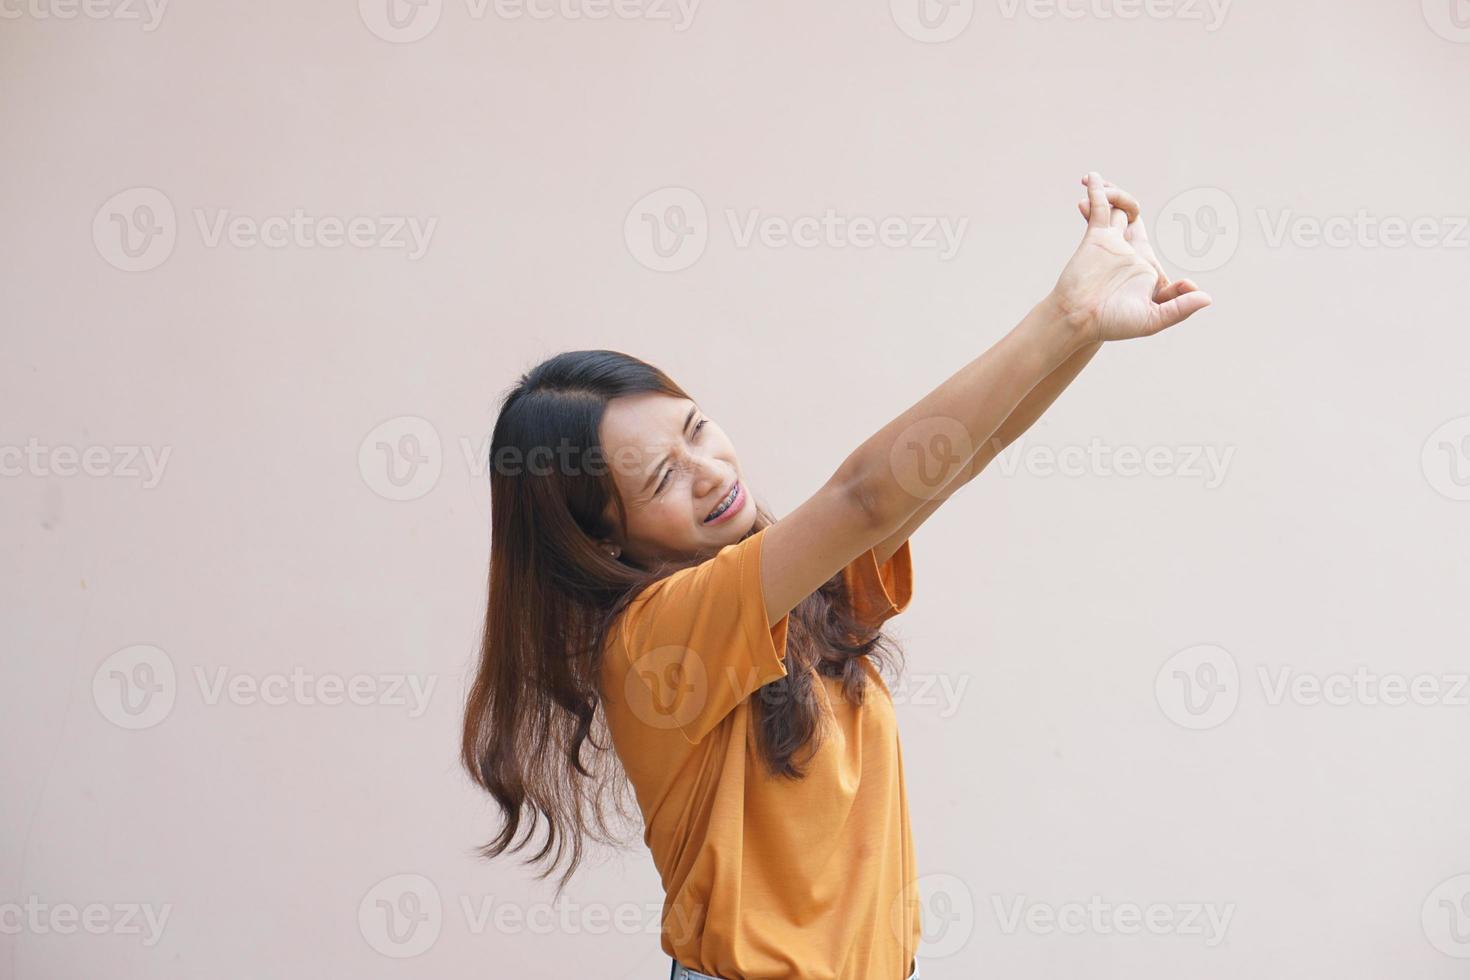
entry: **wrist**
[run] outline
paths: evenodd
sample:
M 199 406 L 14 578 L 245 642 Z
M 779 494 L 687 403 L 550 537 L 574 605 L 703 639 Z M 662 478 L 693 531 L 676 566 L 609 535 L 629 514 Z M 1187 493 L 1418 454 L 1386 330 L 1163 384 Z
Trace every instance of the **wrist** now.
M 1051 291 L 1034 306 L 1023 321 L 1054 338 L 1054 343 L 1061 345 L 1064 358 L 1082 349 L 1099 343 L 1097 318 L 1093 312 L 1069 305 L 1056 291 Z

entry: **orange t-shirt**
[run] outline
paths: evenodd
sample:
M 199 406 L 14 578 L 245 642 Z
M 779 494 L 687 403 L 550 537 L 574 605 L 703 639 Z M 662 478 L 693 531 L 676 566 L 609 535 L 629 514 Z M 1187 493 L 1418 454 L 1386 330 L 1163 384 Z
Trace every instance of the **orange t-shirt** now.
M 609 732 L 642 810 L 645 838 L 665 891 L 662 924 L 662 949 L 688 968 L 727 980 L 903 980 L 910 976 L 920 938 L 915 865 L 899 740 L 891 694 L 870 660 L 863 658 L 869 681 L 861 706 L 843 697 L 840 680 L 816 674 L 814 686 L 827 731 L 802 780 L 771 777 L 757 747 L 751 693 L 784 675 L 789 614 L 770 627 L 759 574 L 764 528 L 694 567 L 681 570 L 646 589 L 620 616 L 609 636 L 601 680 Z M 906 608 L 913 588 L 908 541 L 880 568 L 871 549 L 845 567 L 842 573 L 859 618 L 875 626 Z

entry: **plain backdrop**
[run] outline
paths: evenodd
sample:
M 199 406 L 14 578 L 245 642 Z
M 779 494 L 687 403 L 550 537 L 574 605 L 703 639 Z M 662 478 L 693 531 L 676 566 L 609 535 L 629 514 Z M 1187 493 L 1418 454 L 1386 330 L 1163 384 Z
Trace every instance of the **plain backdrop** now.
M 1467 587 L 1470 577 L 1470 341 L 1467 326 L 1470 11 L 1453 0 L 1203 4 L 1202 0 L 812 4 L 487 4 L 469 0 L 145 4 L 130 0 L 5 0 L 0 6 L 0 529 L 5 557 L 0 592 L 0 975 L 24 980 L 353 977 L 662 978 L 658 879 L 642 843 L 593 858 L 562 898 L 515 860 L 478 861 L 494 811 L 457 768 L 460 709 L 484 614 L 489 508 L 484 449 L 499 397 L 534 362 L 565 348 L 622 349 L 670 372 L 729 433 L 760 500 L 787 514 L 864 439 L 1002 336 L 1051 285 L 1081 233 L 1079 176 L 1093 168 L 1137 194 L 1165 264 L 1211 291 L 1216 306 L 1157 338 L 1109 345 L 1033 431 L 913 537 L 915 597 L 891 630 L 907 650 L 910 682 L 895 692 L 927 924 L 923 977 L 1451 978 L 1470 967 Z

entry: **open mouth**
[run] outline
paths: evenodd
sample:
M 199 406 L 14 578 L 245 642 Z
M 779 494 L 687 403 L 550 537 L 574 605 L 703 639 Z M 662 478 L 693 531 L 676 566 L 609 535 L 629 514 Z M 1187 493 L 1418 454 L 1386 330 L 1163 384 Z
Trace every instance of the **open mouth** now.
M 739 510 L 744 501 L 746 495 L 742 483 L 737 479 L 727 494 L 706 517 L 703 522 L 707 525 L 717 523 L 731 516 Z

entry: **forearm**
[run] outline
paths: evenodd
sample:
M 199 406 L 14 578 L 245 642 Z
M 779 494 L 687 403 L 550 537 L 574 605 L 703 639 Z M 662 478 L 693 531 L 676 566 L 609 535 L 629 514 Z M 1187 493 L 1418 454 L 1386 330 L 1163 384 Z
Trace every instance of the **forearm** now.
M 942 491 L 924 504 L 896 531 L 874 548 L 879 565 L 894 554 L 910 536 L 921 525 L 958 490 L 981 473 L 995 457 L 1030 428 L 1081 372 L 1101 347 L 1101 342 L 1093 342 L 1079 349 L 1035 386 L 995 432 Z
M 1103 342 L 1092 342 L 1079 349 L 1028 393 L 1024 399 L 992 436 L 976 453 L 963 475 L 966 481 L 979 475 L 990 462 L 1030 428 L 1046 411 L 1076 378 L 1101 348 Z
M 1008 334 L 859 446 L 840 467 L 837 477 L 854 490 L 877 526 L 895 532 L 956 480 L 977 471 L 974 459 L 995 439 L 1017 408 L 1035 388 L 1084 349 L 1077 329 L 1061 317 L 1049 298 L 1033 308 Z M 1040 404 L 1033 413 L 1038 416 L 1046 406 Z M 1086 361 L 1076 364 L 1077 372 Z

